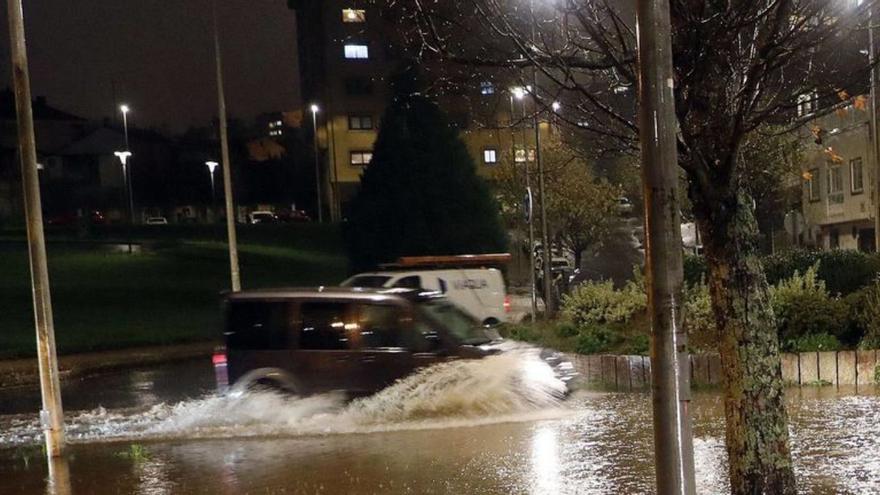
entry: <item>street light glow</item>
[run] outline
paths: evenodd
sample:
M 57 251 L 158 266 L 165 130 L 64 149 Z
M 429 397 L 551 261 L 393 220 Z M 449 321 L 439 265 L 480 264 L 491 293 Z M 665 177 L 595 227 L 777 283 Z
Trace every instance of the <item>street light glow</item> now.
M 525 93 L 525 92 L 524 88 L 518 86 L 516 87 L 511 88 L 511 91 L 514 97 L 519 100 L 523 98 Z
M 561 104 L 557 101 L 554 101 L 551 106 L 553 111 L 555 112 L 559 110 L 561 108 Z
M 123 166 L 125 166 L 128 159 L 132 154 L 130 151 L 118 151 L 113 153 L 119 159 Z
M 213 174 L 215 170 L 219 165 L 219 163 L 215 161 L 207 161 L 205 162 L 208 168 L 210 173 Z
M 125 104 L 123 104 L 119 106 L 120 110 L 123 114 L 127 114 L 130 110 L 129 106 Z
M 319 110 L 319 106 L 316 104 L 311 104 L 310 107 L 311 112 L 313 113 L 317 113 Z

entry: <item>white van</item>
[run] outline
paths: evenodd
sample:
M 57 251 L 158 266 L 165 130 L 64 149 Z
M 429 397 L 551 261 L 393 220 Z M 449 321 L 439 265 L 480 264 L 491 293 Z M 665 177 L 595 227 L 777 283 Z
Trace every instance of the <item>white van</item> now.
M 486 325 L 493 325 L 508 321 L 510 305 L 501 271 L 495 268 L 445 268 L 443 269 L 427 269 L 407 271 L 381 271 L 358 274 L 342 282 L 341 286 L 371 288 L 419 288 L 441 292 L 452 302 Z

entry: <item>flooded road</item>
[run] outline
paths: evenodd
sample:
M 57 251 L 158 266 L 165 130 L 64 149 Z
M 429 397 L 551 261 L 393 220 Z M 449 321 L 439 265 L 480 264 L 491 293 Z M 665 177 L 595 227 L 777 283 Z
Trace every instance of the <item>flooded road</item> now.
M 64 388 L 81 391 L 67 399 L 69 434 L 75 443 L 69 448 L 68 482 L 55 485 L 55 493 L 96 494 L 237 493 L 493 493 L 562 494 L 649 493 L 653 491 L 652 443 L 650 398 L 647 394 L 579 392 L 562 403 L 544 402 L 540 387 L 505 381 L 507 362 L 491 362 L 479 368 L 446 369 L 350 405 L 331 395 L 298 400 L 267 393 L 250 393 L 235 397 L 204 396 L 211 384 L 211 365 L 186 363 L 158 370 L 140 370 L 83 381 Z M 880 487 L 880 399 L 875 389 L 793 388 L 788 392 L 796 466 L 803 493 L 877 493 Z M 40 433 L 33 413 L 24 413 L 28 401 L 0 394 L 0 493 L 46 494 L 48 469 L 39 449 Z M 726 471 L 723 438 L 722 400 L 716 393 L 700 392 L 694 397 L 695 448 L 699 493 L 725 493 Z

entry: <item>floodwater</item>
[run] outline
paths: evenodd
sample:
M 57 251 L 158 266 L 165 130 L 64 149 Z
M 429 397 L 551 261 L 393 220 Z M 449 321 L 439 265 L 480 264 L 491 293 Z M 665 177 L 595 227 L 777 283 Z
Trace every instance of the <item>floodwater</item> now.
M 39 400 L 32 390 L 0 394 L 0 494 L 166 494 L 177 493 L 232 494 L 512 493 L 539 494 L 649 493 L 653 491 L 652 445 L 650 396 L 638 393 L 577 392 L 562 403 L 555 398 L 558 385 L 537 363 L 498 355 L 483 361 L 449 363 L 402 382 L 370 398 L 347 404 L 334 394 L 302 399 L 262 392 L 220 397 L 210 394 L 210 363 L 197 362 L 97 377 L 66 385 L 68 435 L 72 442 L 66 462 L 53 465 L 52 477 L 40 452 L 41 434 L 33 410 Z M 788 390 L 796 468 L 803 493 L 880 493 L 880 397 L 877 390 L 827 387 Z M 693 399 L 698 493 L 727 492 L 721 397 L 714 392 L 698 392 Z

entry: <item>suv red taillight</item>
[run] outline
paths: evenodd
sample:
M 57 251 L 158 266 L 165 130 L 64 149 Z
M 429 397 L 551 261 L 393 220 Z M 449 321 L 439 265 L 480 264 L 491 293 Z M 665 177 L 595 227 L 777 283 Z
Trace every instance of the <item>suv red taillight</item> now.
M 215 372 L 215 377 L 217 384 L 218 392 L 223 393 L 227 391 L 229 385 L 228 380 L 227 357 L 225 346 L 224 347 L 216 348 L 212 356 L 212 361 Z
M 511 308 L 511 299 L 509 295 L 505 295 L 503 306 L 505 313 L 510 312 Z

